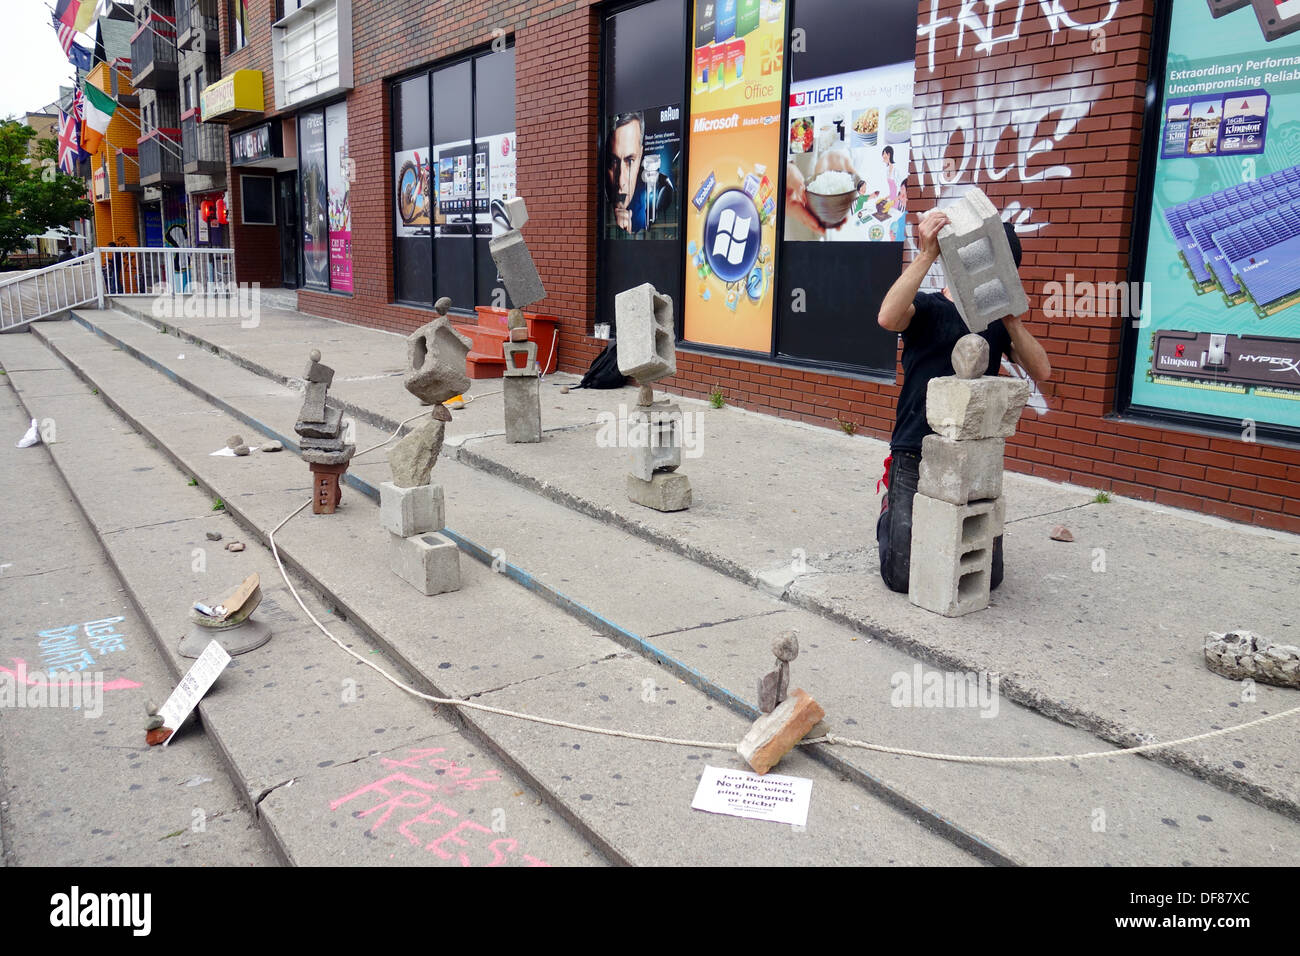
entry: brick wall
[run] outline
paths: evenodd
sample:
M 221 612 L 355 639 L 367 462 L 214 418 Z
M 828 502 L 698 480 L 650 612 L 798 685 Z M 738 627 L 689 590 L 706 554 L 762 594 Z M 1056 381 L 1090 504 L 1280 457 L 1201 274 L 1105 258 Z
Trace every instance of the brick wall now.
M 1015 202 L 1026 254 L 1023 275 L 1035 310 L 1027 324 L 1048 350 L 1056 375 L 1044 390 L 1049 409 L 1043 417 L 1027 411 L 1019 434 L 1008 446 L 1008 466 L 1015 470 L 1300 533 L 1300 451 L 1112 420 L 1123 318 L 1042 320 L 1045 284 L 1072 271 L 1076 281 L 1125 282 L 1138 164 L 1154 0 L 1063 0 L 1061 4 L 1000 3 L 987 24 L 987 5 L 950 0 L 918 0 L 915 106 L 924 136 L 915 137 L 909 206 L 915 214 L 976 184 L 1004 209 Z M 536 309 L 560 317 L 560 368 L 582 372 L 605 344 L 587 335 L 595 310 L 594 228 L 597 204 L 599 17 L 592 0 L 535 3 L 354 0 L 355 90 L 349 98 L 349 133 L 359 171 L 353 194 L 354 296 L 300 292 L 302 310 L 405 333 L 428 321 L 428 311 L 392 304 L 391 146 L 387 78 L 492 41 L 494 29 L 505 29 L 516 40 L 520 194 L 530 201 L 529 243 L 550 295 Z M 730 404 L 832 428 L 843 420 L 878 438 L 890 435 L 898 387 L 867 378 L 797 370 L 762 361 L 722 358 L 682 350 L 670 390 L 702 398 L 719 388 Z M 243 64 L 271 73 L 269 39 L 227 58 L 226 71 Z M 254 3 L 254 37 L 273 3 Z M 254 268 L 262 252 L 236 253 L 240 268 Z

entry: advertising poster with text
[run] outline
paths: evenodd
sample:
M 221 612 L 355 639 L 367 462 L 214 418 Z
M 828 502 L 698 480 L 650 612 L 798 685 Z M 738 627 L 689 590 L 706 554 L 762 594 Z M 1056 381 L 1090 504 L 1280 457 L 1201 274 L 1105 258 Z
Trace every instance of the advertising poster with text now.
M 353 290 L 352 271 L 350 199 L 350 182 L 352 165 L 349 161 L 346 104 L 338 103 L 326 108 L 326 140 L 330 153 L 330 166 L 328 172 L 328 207 L 331 287 L 333 291 L 349 292 Z
M 792 241 L 903 242 L 907 208 L 905 181 L 909 164 L 915 64 L 908 62 L 791 84 L 786 143 L 788 164 L 785 238 Z
M 1243 424 L 1256 423 L 1300 428 L 1300 31 L 1300 2 L 1250 4 L 1213 15 L 1205 2 L 1174 5 L 1145 271 L 1146 295 L 1139 316 L 1129 316 L 1138 328 L 1132 401 L 1137 406 L 1193 412 Z M 1269 8 L 1257 18 L 1256 7 Z
M 687 263 L 683 337 L 692 342 L 763 352 L 770 351 L 776 266 L 779 165 L 782 160 L 782 132 L 780 128 L 785 62 L 786 3 L 782 0 L 696 0 L 693 5 L 694 45 L 691 90 L 690 163 L 684 195 L 686 216 Z
M 680 103 L 607 117 L 604 164 L 604 182 L 606 193 L 604 237 L 610 239 L 679 239 L 680 221 L 679 185 L 683 142 Z

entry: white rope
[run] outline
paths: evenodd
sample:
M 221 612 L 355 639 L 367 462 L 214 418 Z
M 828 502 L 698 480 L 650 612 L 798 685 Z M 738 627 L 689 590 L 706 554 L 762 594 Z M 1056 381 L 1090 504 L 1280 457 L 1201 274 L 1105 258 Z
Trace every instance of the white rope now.
M 268 542 L 282 577 L 298 605 L 318 629 L 343 651 L 378 673 L 400 690 L 433 704 L 458 707 L 585 733 L 679 746 L 726 751 L 737 750 L 737 742 L 705 741 L 665 737 L 591 726 L 521 713 L 461 699 L 435 697 L 409 686 L 348 646 L 330 632 L 305 604 L 289 577 L 275 541 L 275 534 L 313 502 L 308 499 L 279 523 L 268 535 Z M 1298 707 L 1232 727 L 1174 740 L 1115 750 L 1066 755 L 1008 757 L 946 754 L 890 747 L 831 734 L 798 742 L 799 746 L 838 745 L 893 755 L 956 763 L 1001 765 L 1070 762 L 1155 751 L 1241 731 L 1300 713 Z M 354 458 L 375 450 L 391 441 L 405 424 L 430 413 L 422 412 L 400 424 L 389 439 L 355 454 Z

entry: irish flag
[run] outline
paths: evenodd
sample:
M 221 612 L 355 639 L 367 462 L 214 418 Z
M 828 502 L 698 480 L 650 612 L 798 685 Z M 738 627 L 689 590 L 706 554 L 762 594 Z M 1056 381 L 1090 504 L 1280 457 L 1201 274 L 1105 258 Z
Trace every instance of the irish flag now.
M 84 86 L 84 126 L 82 140 L 82 150 L 91 154 L 97 154 L 118 104 L 111 96 L 87 82 Z

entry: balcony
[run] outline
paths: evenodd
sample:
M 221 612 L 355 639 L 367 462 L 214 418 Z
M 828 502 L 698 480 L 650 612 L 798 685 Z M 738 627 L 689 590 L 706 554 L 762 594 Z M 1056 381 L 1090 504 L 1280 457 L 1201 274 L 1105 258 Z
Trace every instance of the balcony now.
M 178 0 L 176 14 L 177 48 L 183 51 L 192 50 L 196 52 L 219 54 L 219 28 L 217 0 Z
M 178 54 L 176 46 L 176 26 L 173 18 L 154 13 L 145 8 L 138 20 L 137 31 L 131 42 L 132 82 L 136 88 L 158 89 L 175 88 L 178 74 Z
M 115 64 L 109 68 L 110 93 L 120 106 L 139 108 L 139 97 L 129 82 L 130 72 L 129 63 L 123 69 Z
M 139 181 L 138 151 L 134 149 L 120 149 L 115 156 L 116 168 L 116 182 L 118 192 L 139 193 L 143 191 Z
M 222 127 L 201 123 L 195 110 L 182 121 L 182 138 L 184 162 L 183 171 L 187 174 L 214 175 L 225 175 L 225 131 Z
M 180 131 L 171 129 L 149 131 L 138 143 L 139 182 L 142 187 L 152 187 L 183 184 L 184 178 L 179 142 Z

